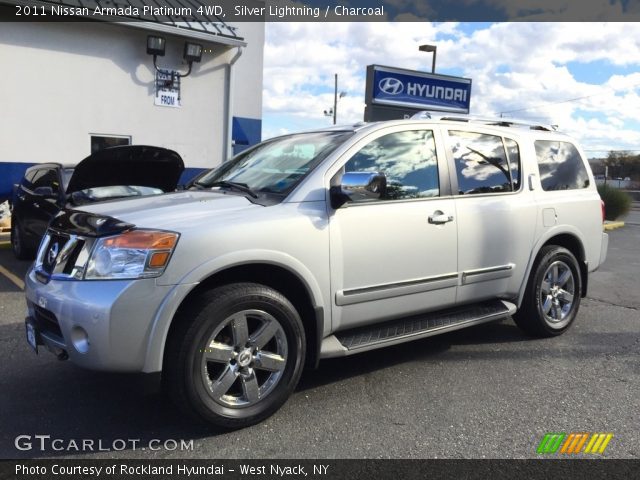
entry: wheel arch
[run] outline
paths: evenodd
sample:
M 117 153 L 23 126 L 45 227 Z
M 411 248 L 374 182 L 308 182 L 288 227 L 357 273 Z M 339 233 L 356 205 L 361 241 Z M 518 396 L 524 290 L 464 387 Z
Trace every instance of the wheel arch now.
M 325 322 L 325 311 L 319 289 L 313 278 L 309 278 L 310 272 L 301 272 L 290 265 L 278 262 L 260 260 L 250 261 L 246 260 L 203 273 L 198 274 L 197 281 L 181 283 L 180 293 L 165 302 L 155 320 L 150 336 L 144 367 L 144 372 L 156 372 L 162 370 L 167 340 L 176 324 L 175 319 L 181 310 L 190 300 L 204 291 L 226 284 L 240 282 L 249 282 L 262 284 L 280 292 L 293 304 L 301 317 L 305 331 L 307 346 L 306 366 L 313 368 L 317 366 Z
M 542 248 L 549 245 L 555 245 L 563 247 L 570 251 L 576 257 L 580 269 L 581 279 L 581 297 L 585 297 L 587 292 L 588 282 L 588 266 L 586 262 L 584 243 L 581 239 L 580 233 L 574 229 L 556 229 L 548 231 L 546 235 L 540 238 L 532 252 L 529 260 L 524 278 L 521 286 L 517 304 L 519 309 L 522 303 L 531 272 Z

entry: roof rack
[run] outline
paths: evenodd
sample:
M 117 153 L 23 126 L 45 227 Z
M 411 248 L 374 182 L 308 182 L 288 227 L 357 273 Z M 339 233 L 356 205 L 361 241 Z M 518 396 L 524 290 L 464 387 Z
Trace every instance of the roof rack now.
M 470 115 L 449 115 L 445 114 L 439 115 L 435 115 L 431 112 L 427 111 L 420 111 L 413 115 L 411 119 L 425 119 L 480 123 L 486 125 L 506 127 L 526 127 L 532 130 L 557 131 L 558 125 L 541 124 L 524 120 L 498 117 L 485 117 Z

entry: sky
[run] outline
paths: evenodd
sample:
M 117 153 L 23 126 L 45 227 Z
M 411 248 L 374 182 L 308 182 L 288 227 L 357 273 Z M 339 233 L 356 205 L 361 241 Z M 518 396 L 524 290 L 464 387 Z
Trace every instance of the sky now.
M 418 51 L 419 44 L 437 45 L 436 73 L 472 78 L 471 115 L 510 117 L 555 125 L 578 140 L 589 157 L 603 157 L 611 150 L 630 150 L 640 153 L 640 23 L 419 23 L 415 22 L 337 23 L 295 23 L 266 23 L 264 57 L 263 118 L 263 139 L 286 133 L 330 126 L 333 120 L 322 113 L 333 106 L 334 74 L 338 73 L 339 91 L 347 94 L 338 103 L 338 125 L 363 121 L 366 65 L 374 64 L 426 71 L 431 69 L 432 54 Z

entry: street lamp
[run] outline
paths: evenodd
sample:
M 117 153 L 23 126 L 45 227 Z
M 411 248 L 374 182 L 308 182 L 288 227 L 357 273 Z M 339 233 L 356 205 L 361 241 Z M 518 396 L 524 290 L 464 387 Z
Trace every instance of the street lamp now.
M 436 57 L 437 46 L 425 44 L 426 45 L 423 45 L 419 46 L 419 50 L 425 52 L 431 52 L 433 53 L 432 64 L 432 73 L 435 73 Z
M 339 75 L 335 74 L 334 99 L 334 106 L 328 110 L 324 110 L 324 115 L 329 117 L 333 116 L 333 124 L 336 125 L 337 115 L 337 103 L 339 98 L 346 97 L 347 93 L 343 91 L 338 96 L 338 76 Z

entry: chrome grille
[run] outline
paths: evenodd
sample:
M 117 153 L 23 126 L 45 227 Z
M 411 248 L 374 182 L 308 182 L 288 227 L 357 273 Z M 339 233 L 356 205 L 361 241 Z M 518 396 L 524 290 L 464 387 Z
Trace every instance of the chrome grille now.
M 40 246 L 36 262 L 36 271 L 50 278 L 81 278 L 84 271 L 84 266 L 88 256 L 85 247 L 87 244 L 87 239 L 75 235 L 62 232 L 58 232 L 50 229 L 44 237 Z

